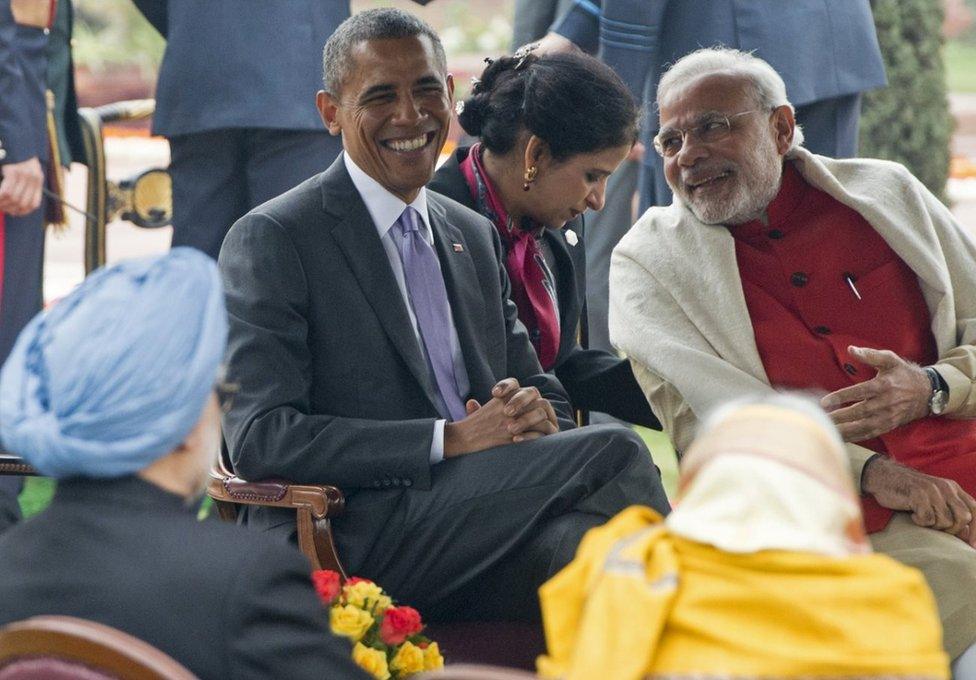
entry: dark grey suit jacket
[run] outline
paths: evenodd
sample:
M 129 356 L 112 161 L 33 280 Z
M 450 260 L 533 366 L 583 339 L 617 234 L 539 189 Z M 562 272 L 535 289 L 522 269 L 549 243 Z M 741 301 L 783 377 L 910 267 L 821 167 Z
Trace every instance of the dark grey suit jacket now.
M 400 501 L 398 490 L 431 488 L 430 453 L 434 422 L 438 419 L 428 367 L 375 226 L 340 157 L 328 170 L 252 211 L 231 227 L 218 258 L 227 292 L 230 332 L 227 360 L 230 378 L 242 386 L 224 423 L 224 436 L 235 470 L 247 479 L 281 477 L 304 483 L 330 483 L 341 487 L 349 498 L 362 490 L 383 490 L 367 517 L 349 513 L 336 524 L 344 557 L 355 568 Z M 508 300 L 509 281 L 499 259 L 500 243 L 489 221 L 449 199 L 430 192 L 428 202 L 432 230 L 471 387 L 469 396 L 486 403 L 494 383 L 508 376 L 535 387 L 554 404 L 562 429 L 573 427 L 568 398 L 556 378 L 543 373 L 513 304 Z M 266 526 L 294 521 L 287 514 L 254 512 L 250 520 Z
M 560 343 L 553 371 L 567 391 L 574 407 L 605 412 L 629 422 L 660 430 L 660 422 L 653 414 L 643 393 L 636 381 L 628 361 L 603 350 L 583 349 L 577 339 L 577 330 L 585 303 L 586 281 L 586 265 L 582 216 L 568 225 L 579 237 L 575 246 L 567 243 L 565 230 L 545 229 L 544 236 L 556 262 L 553 271 L 556 281 L 561 333 Z M 476 206 L 459 166 L 468 153 L 469 147 L 460 147 L 436 172 L 428 187 L 472 209 Z
M 292 547 L 239 527 L 215 521 L 199 522 L 182 499 L 134 476 L 113 480 L 62 480 L 50 508 L 0 535 L 0 625 L 42 614 L 71 615 L 106 624 L 140 638 L 175 658 L 202 679 L 327 678 L 364 680 L 366 676 L 351 662 L 349 643 L 330 634 L 326 609 L 320 605 L 310 583 L 308 562 Z

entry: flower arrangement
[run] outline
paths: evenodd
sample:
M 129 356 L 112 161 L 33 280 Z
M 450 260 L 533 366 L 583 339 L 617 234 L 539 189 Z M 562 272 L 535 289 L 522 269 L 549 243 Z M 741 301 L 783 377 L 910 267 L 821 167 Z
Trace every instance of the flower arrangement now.
M 443 668 L 443 660 L 437 644 L 421 634 L 424 624 L 417 609 L 406 606 L 395 606 L 391 598 L 375 583 L 367 579 L 352 577 L 343 584 L 339 573 L 329 570 L 319 570 L 312 573 L 313 585 L 322 602 L 329 608 L 331 630 L 337 635 L 346 637 L 353 642 L 352 658 L 361 667 L 379 680 L 399 680 L 423 671 Z

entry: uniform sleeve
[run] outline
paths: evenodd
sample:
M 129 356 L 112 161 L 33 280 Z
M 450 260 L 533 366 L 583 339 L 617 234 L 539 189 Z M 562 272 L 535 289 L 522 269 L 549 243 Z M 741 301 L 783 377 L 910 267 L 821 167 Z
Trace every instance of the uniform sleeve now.
M 599 46 L 599 23 L 602 10 L 602 0 L 576 0 L 568 11 L 554 23 L 550 30 L 563 36 L 588 53 L 595 54 Z
M 45 137 L 41 127 L 44 123 L 44 84 L 36 75 L 44 69 L 43 56 L 44 34 L 38 29 L 20 28 L 14 23 L 10 0 L 0 0 L 0 163 L 16 163 L 44 155 L 41 145 Z M 34 39 L 28 43 L 23 40 L 23 34 L 35 34 Z
M 364 680 L 369 677 L 351 660 L 351 646 L 349 642 L 332 634 L 328 622 L 329 615 L 311 585 L 309 563 L 290 546 L 266 544 L 264 550 L 256 550 L 234 577 L 225 611 L 225 642 L 223 649 L 227 650 L 227 677 L 236 680 L 262 680 L 266 678 Z
M 643 101 L 645 88 L 650 72 L 660 61 L 660 46 L 664 13 L 667 6 L 667 0 L 576 0 L 573 6 L 553 26 L 553 31 L 569 39 L 585 51 L 596 54 L 620 76 L 638 103 Z

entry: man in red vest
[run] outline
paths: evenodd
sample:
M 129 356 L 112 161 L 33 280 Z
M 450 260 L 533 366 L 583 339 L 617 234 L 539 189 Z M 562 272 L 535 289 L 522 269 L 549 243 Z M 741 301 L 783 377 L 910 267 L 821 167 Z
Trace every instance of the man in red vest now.
M 676 200 L 671 206 L 650 209 L 614 251 L 611 272 L 610 330 L 612 342 L 629 356 L 648 399 L 679 451 L 689 444 L 697 420 L 728 397 L 780 389 L 815 391 L 845 438 L 873 547 L 923 571 L 939 603 L 947 652 L 957 660 L 976 640 L 976 469 L 976 242 L 946 208 L 899 164 L 867 159 L 834 160 L 805 151 L 782 80 L 766 62 L 735 49 L 704 49 L 679 60 L 661 80 L 657 93 L 661 128 L 654 141 Z

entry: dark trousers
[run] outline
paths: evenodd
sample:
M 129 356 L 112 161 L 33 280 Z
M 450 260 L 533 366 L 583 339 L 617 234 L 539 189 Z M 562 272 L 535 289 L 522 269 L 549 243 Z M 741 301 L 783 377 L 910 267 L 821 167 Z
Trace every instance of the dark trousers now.
M 419 608 L 431 620 L 539 620 L 537 589 L 571 560 L 584 533 L 633 504 L 649 505 L 665 515 L 670 508 L 657 471 L 642 440 L 626 427 L 608 425 L 582 428 L 547 436 L 530 443 L 507 446 L 446 460 L 433 467 L 430 491 L 361 492 L 350 498 L 345 512 L 355 524 L 357 515 L 370 512 L 374 494 L 401 493 L 398 508 L 379 529 L 364 563 L 349 565 L 354 573 L 374 579 L 400 601 Z M 342 533 L 343 519 L 337 522 L 341 549 L 344 540 L 370 540 L 365 536 L 348 536 Z
M 5 216 L 4 242 L 3 285 L 0 300 L 0 366 L 6 360 L 20 332 L 42 307 L 42 270 L 43 266 L 45 229 L 43 209 L 39 209 L 28 215 L 20 217 Z
M 21 516 L 18 500 L 18 496 L 23 484 L 23 478 L 19 476 L 0 476 L 0 532 L 17 522 Z
M 304 131 L 242 128 L 224 129 L 171 137 L 169 141 L 171 154 L 170 170 L 173 180 L 173 246 L 192 246 L 216 258 L 225 235 L 234 222 L 256 206 L 286 191 L 328 167 L 341 152 L 341 140 L 324 131 Z
M 858 153 L 858 131 L 861 106 L 861 94 L 855 94 L 818 101 L 797 107 L 795 116 L 804 133 L 804 147 L 813 153 L 836 158 L 856 157 Z M 669 206 L 672 196 L 664 175 L 662 158 L 654 151 L 652 144 L 648 143 L 639 184 L 641 196 L 640 201 L 640 213 L 653 205 Z
M 0 294 L 0 367 L 5 362 L 20 332 L 43 306 L 43 292 L 42 285 L 45 230 L 43 207 L 28 215 L 20 217 L 5 216 L 3 259 L 3 285 Z M 0 476 L 0 532 L 17 521 L 21 515 L 17 497 L 23 486 L 23 478 L 18 476 Z

